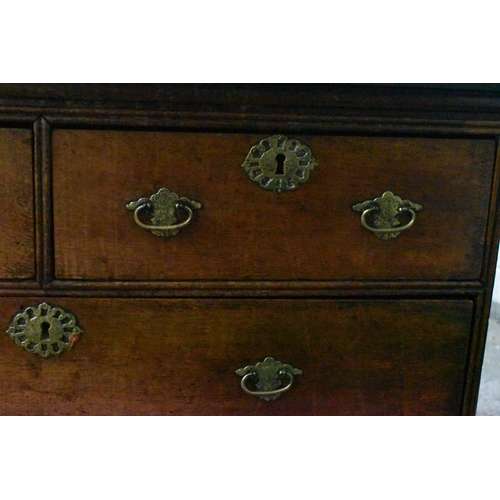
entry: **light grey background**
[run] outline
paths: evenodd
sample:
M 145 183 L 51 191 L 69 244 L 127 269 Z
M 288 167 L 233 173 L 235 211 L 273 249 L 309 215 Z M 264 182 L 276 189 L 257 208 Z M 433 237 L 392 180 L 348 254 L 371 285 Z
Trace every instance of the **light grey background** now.
M 480 388 L 477 410 L 476 414 L 479 416 L 500 416 L 500 263 L 497 263 L 497 267 L 489 325 Z

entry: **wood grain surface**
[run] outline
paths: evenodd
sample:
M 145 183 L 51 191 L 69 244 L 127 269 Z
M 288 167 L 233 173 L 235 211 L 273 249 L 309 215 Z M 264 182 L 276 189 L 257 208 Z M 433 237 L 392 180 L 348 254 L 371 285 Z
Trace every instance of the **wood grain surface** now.
M 33 278 L 35 273 L 35 264 L 33 194 L 32 139 L 32 130 L 10 128 L 8 129 L 0 129 L 0 195 L 1 227 L 2 235 L 0 247 L 0 279 L 24 279 Z
M 5 335 L 0 336 L 0 415 L 474 415 L 500 234 L 499 213 L 498 139 L 500 132 L 500 91 L 498 85 L 291 85 L 287 84 L 193 85 L 0 84 L 0 196 L 3 206 L 0 258 L 0 322 L 5 331 L 14 312 L 45 300 L 75 313 L 85 333 L 74 348 L 59 358 L 45 360 L 20 349 Z M 307 183 L 295 192 L 278 195 L 262 190 L 249 179 L 241 166 L 251 146 L 278 132 L 309 145 L 318 164 Z M 204 203 L 191 224 L 170 240 L 156 237 L 138 227 L 124 204 L 163 187 Z M 352 205 L 389 191 L 424 206 L 413 227 L 390 242 L 380 241 L 362 227 Z M 235 369 L 260 361 L 268 355 L 304 370 L 290 391 L 269 404 L 243 393 Z
M 465 300 L 247 300 L 73 299 L 60 297 L 55 304 L 75 314 L 84 332 L 74 348 L 59 357 L 44 359 L 24 351 L 5 335 L 0 337 L 0 413 L 5 415 L 460 415 L 472 313 L 472 302 Z M 244 393 L 234 370 L 263 360 L 267 355 L 303 370 L 291 389 L 275 401 L 265 402 Z M 0 306 L 0 322 L 6 327 L 12 314 L 24 307 L 38 303 L 38 299 L 5 298 Z
M 485 140 L 296 135 L 301 142 L 308 145 L 319 165 L 305 185 L 295 192 L 276 194 L 263 190 L 250 180 L 241 165 L 251 147 L 265 136 L 257 134 L 236 134 L 68 130 L 53 130 L 55 272 L 58 279 L 101 280 L 475 280 L 481 275 L 495 148 L 495 141 Z M 159 238 L 138 227 L 125 207 L 126 202 L 156 192 L 161 186 L 202 202 L 203 209 L 195 213 L 193 222 L 173 239 Z M 361 227 L 359 214 L 351 210 L 353 204 L 377 197 L 387 190 L 424 206 L 413 227 L 392 241 L 381 241 Z

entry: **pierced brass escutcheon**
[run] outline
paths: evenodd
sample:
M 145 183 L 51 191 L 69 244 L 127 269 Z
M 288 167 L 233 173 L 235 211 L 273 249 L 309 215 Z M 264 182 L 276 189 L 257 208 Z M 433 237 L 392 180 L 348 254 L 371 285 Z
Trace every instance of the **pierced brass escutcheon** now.
M 309 179 L 310 172 L 318 165 L 313 157 L 310 149 L 293 138 L 289 139 L 283 135 L 275 135 L 262 140 L 251 148 L 242 166 L 246 171 L 251 180 L 259 184 L 262 188 L 276 193 L 294 190 Z
M 134 221 L 141 227 L 150 231 L 155 235 L 161 237 L 172 237 L 178 234 L 181 228 L 185 227 L 191 222 L 193 215 L 193 211 L 202 208 L 201 203 L 184 197 L 179 198 L 177 194 L 166 188 L 161 188 L 158 192 L 149 197 L 142 197 L 135 201 L 129 202 L 126 206 L 127 210 L 134 211 Z M 139 218 L 139 212 L 147 213 L 153 225 L 144 224 Z M 178 222 L 178 211 L 183 211 L 187 213 L 187 219 L 182 222 Z
M 423 207 L 408 200 L 403 200 L 389 191 L 387 191 L 377 198 L 353 205 L 353 210 L 361 213 L 361 223 L 363 227 L 371 232 L 380 239 L 385 240 L 392 238 L 396 238 L 401 232 L 410 228 L 414 223 L 416 219 L 416 212 L 421 211 Z M 409 222 L 404 225 L 398 220 L 398 216 L 405 213 L 410 214 L 411 218 Z M 369 224 L 366 219 L 367 215 L 373 219 Z
M 54 355 L 58 355 L 70 349 L 78 339 L 83 332 L 81 328 L 77 325 L 77 321 L 75 317 L 60 307 L 54 307 L 44 302 L 35 306 L 29 306 L 22 312 L 17 314 L 12 320 L 6 333 L 14 340 L 15 344 L 21 347 L 28 352 L 37 354 L 45 358 Z
M 294 380 L 294 375 L 298 375 L 303 374 L 301 370 L 275 360 L 271 357 L 267 357 L 261 362 L 259 362 L 255 365 L 249 365 L 243 368 L 236 370 L 236 374 L 243 377 L 241 381 L 241 388 L 248 394 L 256 396 L 266 401 L 275 400 L 283 393 L 290 389 Z M 248 382 L 253 382 L 257 391 L 250 391 L 246 384 Z M 286 385 L 282 385 L 286 382 Z

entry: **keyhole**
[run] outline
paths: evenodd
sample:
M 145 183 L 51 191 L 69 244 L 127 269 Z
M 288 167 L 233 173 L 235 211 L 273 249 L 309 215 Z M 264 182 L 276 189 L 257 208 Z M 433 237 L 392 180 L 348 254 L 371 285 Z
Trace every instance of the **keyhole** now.
M 50 329 L 50 323 L 46 322 L 42 322 L 44 323 L 41 323 L 41 335 L 40 339 L 43 341 L 47 341 L 50 340 L 49 327 Z
M 281 154 L 277 154 L 276 158 L 277 166 L 275 172 L 276 175 L 284 175 L 284 162 L 286 158 L 285 155 L 280 153 Z

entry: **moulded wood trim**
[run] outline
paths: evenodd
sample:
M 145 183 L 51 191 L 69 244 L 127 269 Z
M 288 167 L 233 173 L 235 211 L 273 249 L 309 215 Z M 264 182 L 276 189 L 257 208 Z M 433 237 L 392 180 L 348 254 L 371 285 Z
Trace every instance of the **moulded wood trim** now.
M 368 282 L 319 282 L 289 281 L 285 282 L 239 281 L 209 281 L 181 282 L 149 281 L 135 282 L 113 281 L 87 281 L 55 280 L 43 288 L 47 294 L 60 293 L 81 296 L 100 296 L 183 297 L 201 296 L 208 297 L 227 297 L 248 296 L 261 297 L 282 296 L 305 297 L 326 296 L 345 297 L 404 296 L 475 296 L 483 291 L 483 285 L 479 282 Z
M 8 290 L 12 289 L 27 290 L 31 290 L 29 291 L 36 289 L 41 289 L 40 284 L 36 280 L 32 279 L 25 279 L 12 280 L 2 279 L 0 282 L 0 294 L 2 289 L 6 289 Z
M 52 198 L 52 178 L 51 155 L 51 129 L 49 124 L 42 116 L 34 124 L 34 176 L 36 235 L 36 260 L 37 280 L 42 285 L 51 282 L 54 277 L 54 256 Z
M 481 373 L 488 327 L 497 260 L 500 237 L 500 228 L 498 222 L 498 216 L 500 208 L 500 198 L 498 194 L 500 187 L 500 142 L 497 138 L 497 144 L 494 175 L 492 185 L 490 210 L 487 228 L 481 280 L 485 287 L 483 292 L 479 295 L 475 305 L 474 320 L 469 351 L 468 370 L 466 374 L 463 403 L 463 415 L 475 415 L 481 379 Z
M 40 296 L 46 296 L 46 293 L 37 281 L 31 280 L 20 280 L 18 281 L 0 281 L 0 297 L 19 296 L 33 296 L 31 295 Z
M 459 136 L 470 135 L 483 135 L 490 136 L 500 134 L 500 114 L 488 116 L 484 114 L 457 116 L 450 112 L 442 113 L 435 109 L 424 115 L 407 114 L 401 113 L 397 116 L 391 116 L 380 110 L 375 114 L 363 112 L 349 114 L 345 108 L 337 111 L 323 110 L 311 112 L 310 106 L 299 109 L 286 109 L 279 113 L 272 109 L 252 109 L 225 111 L 218 111 L 199 109 L 168 110 L 148 109 L 117 109 L 82 107 L 61 108 L 46 106 L 25 107 L 13 104 L 8 106 L 2 105 L 0 99 L 0 121 L 10 125 L 29 126 L 42 117 L 55 127 L 126 128 L 135 128 L 145 130 L 149 128 L 172 128 L 196 130 L 273 131 L 278 128 L 290 131 L 338 133 L 385 134 L 451 134 Z
M 475 112 L 487 110 L 500 112 L 500 86 L 496 84 L 343 84 L 327 83 L 305 84 L 283 83 L 265 84 L 261 83 L 175 84 L 158 83 L 154 84 L 0 84 L 0 103 L 7 104 L 21 102 L 29 105 L 67 107 L 106 107 L 170 107 L 174 105 L 188 107 L 205 105 L 214 108 L 231 106 L 241 110 L 251 107 L 295 108 L 305 105 L 318 109 L 339 108 L 387 110 L 391 109 L 398 113 L 402 110 L 427 109 L 431 111 L 455 109 Z
M 500 239 L 500 228 L 498 224 L 498 216 L 500 209 L 500 198 L 498 195 L 500 188 L 500 138 L 496 137 L 497 145 L 495 153 L 495 159 L 490 202 L 488 220 L 486 230 L 486 239 L 485 244 L 482 270 L 480 280 L 488 288 L 493 288 L 495 275 L 497 256 L 498 258 L 498 250 Z
M 379 289 L 367 290 L 362 292 L 348 289 L 340 290 L 336 289 L 324 290 L 297 290 L 275 289 L 268 290 L 260 289 L 247 290 L 243 289 L 219 289 L 210 291 L 195 289 L 153 289 L 149 290 L 139 289 L 109 289 L 91 288 L 81 289 L 59 288 L 38 288 L 34 285 L 22 287 L 4 287 L 0 283 L 0 294 L 4 297 L 14 296 L 19 297 L 30 295 L 35 295 L 39 297 L 107 298 L 139 298 L 144 299 L 169 298 L 182 300 L 196 298 L 208 300 L 212 299 L 253 298 L 257 299 L 286 298 L 295 300 L 328 298 L 329 299 L 357 299 L 361 300 L 392 299 L 447 299 L 458 298 L 475 299 L 480 291 L 476 290 L 453 289 L 445 290 L 411 289 L 396 291 Z
M 485 301 L 484 293 L 478 296 L 474 302 L 473 323 L 472 322 L 471 335 L 467 359 L 462 406 L 462 415 L 474 416 L 476 412 L 481 376 L 482 366 L 488 326 L 489 308 Z
M 175 127 L 193 129 L 213 129 L 246 131 L 253 130 L 273 130 L 278 126 L 290 130 L 294 129 L 331 132 L 348 132 L 357 131 L 369 133 L 450 133 L 462 135 L 473 134 L 495 135 L 500 133 L 500 115 L 496 120 L 475 119 L 466 120 L 445 118 L 441 119 L 431 118 L 422 118 L 371 116 L 320 115 L 301 112 L 297 110 L 292 113 L 281 113 L 277 119 L 275 112 L 243 113 L 221 113 L 197 111 L 163 111 L 146 112 L 125 110 L 96 110 L 90 113 L 88 109 L 72 110 L 70 113 L 44 109 L 42 114 L 54 126 L 69 127 L 73 126 L 108 127 L 136 127 L 141 129 L 159 127 Z
M 23 112 L 19 112 L 19 110 L 12 111 L 8 107 L 4 112 L 0 106 L 0 123 L 2 127 L 21 128 L 28 128 L 32 127 L 39 115 L 39 113 L 36 113 L 31 110 Z
M 402 118 L 368 117 L 364 116 L 321 116 L 295 113 L 282 115 L 278 117 L 274 114 L 250 114 L 187 112 L 122 112 L 99 110 L 91 114 L 86 109 L 79 113 L 60 113 L 43 110 L 45 118 L 55 127 L 69 128 L 74 127 L 106 128 L 111 127 L 121 128 L 126 127 L 144 130 L 151 128 L 169 128 L 210 131 L 229 130 L 237 132 L 260 131 L 273 131 L 279 130 L 321 133 L 355 133 L 375 135 L 390 134 L 434 134 L 464 136 L 470 135 L 474 136 L 481 135 L 489 137 L 500 134 L 500 119 L 488 121 L 483 120 Z

